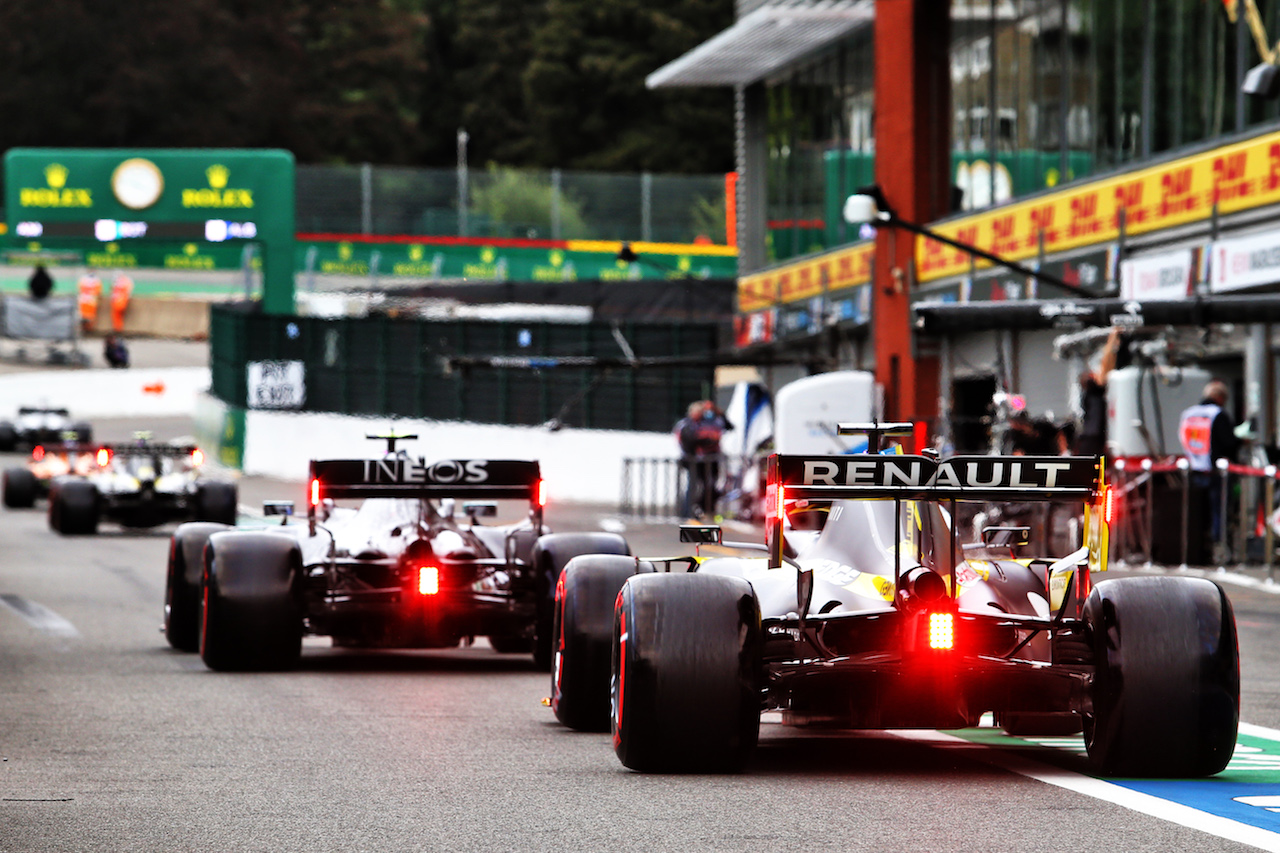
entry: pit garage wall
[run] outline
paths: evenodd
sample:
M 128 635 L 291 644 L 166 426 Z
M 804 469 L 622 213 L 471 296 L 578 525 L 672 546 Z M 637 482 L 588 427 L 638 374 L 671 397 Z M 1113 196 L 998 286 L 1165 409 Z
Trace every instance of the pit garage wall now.
M 1034 417 L 1050 414 L 1057 424 L 1076 416 L 1073 406 L 1079 404 L 1071 392 L 1077 372 L 1071 361 L 1053 359 L 1053 342 L 1060 332 L 1052 330 L 1032 330 L 1010 331 L 999 330 L 948 336 L 939 348 L 941 377 L 940 389 L 943 419 L 953 410 L 952 386 L 953 380 L 995 375 L 998 388 L 1005 383 L 1010 393 L 1023 395 L 1026 400 L 1026 409 Z
M 361 417 L 321 413 L 302 413 L 238 409 L 209 394 L 203 394 L 197 402 L 197 439 L 224 467 L 237 468 L 246 474 L 304 483 L 311 459 L 336 458 L 364 458 L 381 452 L 381 446 L 365 436 L 391 430 L 418 435 L 418 440 L 404 443 L 409 453 L 434 459 L 532 459 L 540 462 L 549 502 L 616 505 L 622 492 L 623 458 L 678 458 L 676 442 L 670 433 L 637 432 L 564 428 L 554 432 L 543 428 L 438 421 Z

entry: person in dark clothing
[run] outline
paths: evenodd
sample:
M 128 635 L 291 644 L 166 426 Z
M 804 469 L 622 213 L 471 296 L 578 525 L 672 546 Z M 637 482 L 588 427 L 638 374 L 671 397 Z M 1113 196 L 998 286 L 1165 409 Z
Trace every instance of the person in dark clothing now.
M 50 294 L 53 288 L 53 281 L 44 265 L 38 264 L 35 268 L 28 281 L 28 287 L 32 298 L 36 300 L 42 300 Z
M 1030 418 L 1025 411 L 1020 411 L 1011 416 L 1009 435 L 1012 455 L 1045 456 L 1063 455 L 1066 451 L 1065 440 L 1059 428 L 1047 418 Z
M 1120 342 L 1120 329 L 1113 326 L 1103 350 L 1097 370 L 1083 372 L 1080 378 L 1081 407 L 1082 413 L 1080 427 L 1074 438 L 1072 452 L 1077 455 L 1105 455 L 1107 450 L 1107 379 L 1115 366 Z
M 122 339 L 117 334 L 109 334 L 105 340 L 104 345 L 104 358 L 112 368 L 127 368 L 129 364 L 129 355 L 128 350 Z
M 681 514 L 686 517 L 694 514 L 706 518 L 714 517 L 720 466 L 720 442 L 725 431 L 733 428 L 712 400 L 695 401 L 689 406 L 686 417 L 677 422 L 674 429 L 682 453 L 681 466 L 686 469 L 687 485 L 681 500 Z
M 1218 462 L 1224 459 L 1229 463 L 1235 462 L 1242 442 L 1235 434 L 1236 424 L 1233 417 L 1226 408 L 1229 392 L 1227 385 L 1218 379 L 1206 384 L 1201 402 L 1184 410 L 1180 420 L 1179 437 L 1191 471 L 1191 487 L 1209 502 L 1210 529 L 1211 541 L 1225 544 L 1224 515 L 1222 505 L 1223 477 L 1216 471 Z

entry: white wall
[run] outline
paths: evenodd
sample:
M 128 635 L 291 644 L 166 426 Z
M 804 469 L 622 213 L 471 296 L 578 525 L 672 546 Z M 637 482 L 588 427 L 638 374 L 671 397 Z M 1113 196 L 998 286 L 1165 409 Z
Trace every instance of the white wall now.
M 68 409 L 73 419 L 104 417 L 193 415 L 199 395 L 211 386 L 210 370 L 205 367 L 131 368 L 127 370 L 106 369 L 26 372 L 0 375 L 0 417 L 12 418 L 22 406 L 62 407 Z
M 539 460 L 549 500 L 565 503 L 617 503 L 620 498 L 624 457 L 678 458 L 677 440 L 669 433 L 629 432 L 564 428 L 554 432 L 544 428 L 303 413 L 251 410 L 246 415 L 243 469 L 246 474 L 296 481 L 305 480 L 310 459 L 375 457 L 384 453 L 385 443 L 368 440 L 365 435 L 394 431 L 419 435 L 419 439 L 401 444 L 410 454 L 430 459 L 526 459 Z M 201 406 L 207 406 L 212 398 L 206 397 Z

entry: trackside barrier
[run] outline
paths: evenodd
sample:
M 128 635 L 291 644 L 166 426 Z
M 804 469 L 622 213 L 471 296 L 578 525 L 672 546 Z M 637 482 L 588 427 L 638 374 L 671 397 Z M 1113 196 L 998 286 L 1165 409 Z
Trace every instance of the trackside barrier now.
M 624 514 L 673 518 L 686 518 L 696 514 L 709 520 L 722 513 L 729 515 L 725 504 L 734 497 L 725 493 L 727 480 L 724 454 L 715 454 L 688 460 L 677 458 L 624 458 L 619 511 Z M 702 484 L 714 484 L 712 489 L 706 490 Z
M 1123 457 L 1113 461 L 1110 476 L 1117 499 L 1117 517 L 1112 530 L 1113 557 L 1118 566 L 1135 559 L 1149 565 L 1156 562 L 1177 563 L 1184 568 L 1191 563 L 1206 563 L 1200 540 L 1214 546 L 1207 562 L 1222 564 L 1262 563 L 1268 570 L 1268 579 L 1274 579 L 1275 541 L 1272 518 L 1275 513 L 1275 484 L 1278 470 L 1273 464 L 1260 467 L 1219 461 L 1214 472 L 1193 472 L 1185 456 L 1171 457 Z M 1218 501 L 1217 509 L 1224 521 L 1215 540 L 1212 536 L 1208 500 L 1211 495 Z M 1229 514 L 1232 478 L 1238 479 L 1238 513 L 1233 520 Z M 1171 491 L 1178 492 L 1176 506 L 1167 498 Z M 1176 548 L 1170 541 L 1176 528 Z

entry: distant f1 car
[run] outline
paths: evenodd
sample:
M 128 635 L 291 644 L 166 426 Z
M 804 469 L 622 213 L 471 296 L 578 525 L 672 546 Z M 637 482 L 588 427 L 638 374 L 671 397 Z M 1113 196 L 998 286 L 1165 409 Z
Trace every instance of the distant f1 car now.
M 35 445 L 26 466 L 7 468 L 3 474 L 2 488 L 4 506 L 12 508 L 26 508 L 34 506 L 35 502 L 48 496 L 50 484 L 55 478 L 70 474 L 88 476 L 98 469 L 98 449 L 96 445 L 80 443 L 73 433 L 68 433 L 62 442 Z
M 267 504 L 265 513 L 282 515 L 284 523 L 256 531 L 213 524 L 181 524 L 172 537 L 167 577 L 165 632 L 171 646 L 182 651 L 199 651 L 205 663 L 214 670 L 280 669 L 298 663 L 303 634 L 326 635 L 339 647 L 390 648 L 450 648 L 469 637 L 485 635 L 498 653 L 531 652 L 544 669 L 549 664 L 553 581 L 572 557 L 585 553 L 627 554 L 625 540 L 609 533 L 553 534 L 544 526 L 541 472 L 536 460 L 441 460 L 430 464 L 395 448 L 395 442 L 415 436 L 369 436 L 389 440 L 384 458 L 321 460 L 311 462 L 306 523 L 292 521 L 292 502 Z M 525 517 L 513 523 L 486 526 L 480 520 L 497 516 L 497 500 L 525 502 Z M 354 499 L 362 502 L 356 507 L 339 505 Z M 457 499 L 476 500 L 457 508 Z
M 208 478 L 203 473 L 204 455 L 196 445 L 153 442 L 147 434 L 141 434 L 134 442 L 101 444 L 95 449 L 97 467 L 83 475 L 69 474 L 53 478 L 49 484 L 49 528 L 65 535 L 96 533 L 101 520 L 112 521 L 129 528 L 148 528 L 175 521 L 198 520 L 234 525 L 237 517 L 237 489 L 235 483 Z
M 611 729 L 615 751 L 625 766 L 643 771 L 740 769 L 757 743 L 761 711 L 780 711 L 783 724 L 843 728 L 966 728 L 991 711 L 996 724 L 1017 735 L 1082 733 L 1093 769 L 1107 775 L 1202 777 L 1223 770 L 1234 751 L 1239 715 L 1239 663 L 1234 612 L 1223 590 L 1211 581 L 1178 575 L 1093 581 L 1106 566 L 1110 495 L 1097 457 L 859 455 L 772 457 L 769 462 L 766 558 L 582 556 L 570 562 L 557 582 L 551 704 L 559 720 L 576 729 Z M 1030 533 L 1027 527 L 988 528 L 975 548 L 959 544 L 954 519 L 958 501 L 1065 501 L 1084 505 L 1085 540 L 1077 552 L 1059 558 L 1018 556 Z M 826 504 L 826 525 L 797 553 L 783 537 L 783 516 L 793 503 Z M 684 529 L 684 541 L 719 541 L 718 527 Z
M 36 445 L 60 442 L 69 431 L 79 443 L 88 443 L 92 441 L 92 428 L 89 423 L 81 421 L 73 422 L 67 408 L 30 407 L 20 407 L 16 420 L 0 420 L 0 452 L 11 452 L 20 447 L 33 449 Z

